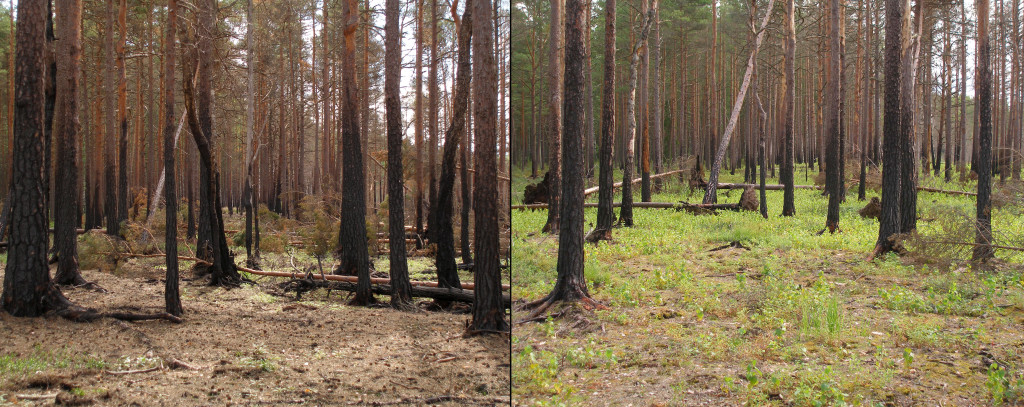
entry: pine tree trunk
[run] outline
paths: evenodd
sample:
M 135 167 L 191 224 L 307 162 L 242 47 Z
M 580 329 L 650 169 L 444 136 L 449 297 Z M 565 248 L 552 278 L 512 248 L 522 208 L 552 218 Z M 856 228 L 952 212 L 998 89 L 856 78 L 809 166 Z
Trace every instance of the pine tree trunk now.
M 476 255 L 474 266 L 474 298 L 473 317 L 469 331 L 509 331 L 511 327 L 505 319 L 501 290 L 501 275 L 499 265 L 499 252 L 498 203 L 494 198 L 497 194 L 496 144 L 497 92 L 496 63 L 492 52 L 493 28 L 490 17 L 493 5 L 492 0 L 473 0 L 471 5 L 473 9 L 473 66 L 475 79 L 473 83 L 474 127 L 476 181 L 474 193 L 474 251 Z M 582 24 L 582 4 L 579 4 L 579 19 Z M 579 134 L 577 143 L 582 142 L 582 134 Z M 581 68 L 577 72 L 582 75 Z
M 365 193 L 365 181 L 362 151 L 362 142 L 358 118 L 358 92 L 355 80 L 355 33 L 358 27 L 358 6 L 356 0 L 343 0 L 342 5 L 342 24 L 343 36 L 341 62 L 342 92 L 342 126 L 343 158 L 342 207 L 339 237 L 340 264 L 334 274 L 357 275 L 359 279 L 357 292 L 351 303 L 355 305 L 365 305 L 375 302 L 370 285 L 370 267 L 367 247 Z
M 54 132 L 57 140 L 56 181 L 56 188 L 64 198 L 55 201 L 54 243 L 58 257 L 57 271 L 53 283 L 60 284 L 80 285 L 86 283 L 79 272 L 76 226 L 79 209 L 78 161 L 77 154 L 79 119 L 78 90 L 81 74 L 80 64 L 81 52 L 81 0 L 62 2 L 57 23 L 61 39 L 56 54 L 57 69 L 56 95 Z
M 991 48 L 988 30 L 989 24 L 989 0 L 976 0 L 976 7 L 978 18 L 978 73 L 976 85 L 980 123 L 980 131 L 978 135 L 978 166 L 976 170 L 978 177 L 978 191 L 976 211 L 977 223 L 976 242 L 978 246 L 974 247 L 972 261 L 985 261 L 993 257 L 991 221 L 992 143 L 992 87 Z

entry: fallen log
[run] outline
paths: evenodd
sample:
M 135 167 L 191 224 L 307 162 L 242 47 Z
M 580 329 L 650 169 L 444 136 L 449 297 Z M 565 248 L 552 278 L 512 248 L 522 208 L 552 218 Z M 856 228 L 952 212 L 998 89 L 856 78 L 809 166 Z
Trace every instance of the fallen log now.
M 247 272 L 251 274 L 276 277 L 289 277 L 295 279 L 306 278 L 307 274 L 292 272 L 272 271 L 256 270 L 241 266 L 236 266 L 239 270 Z M 324 274 L 312 273 L 310 276 L 315 280 L 321 280 L 325 279 L 329 281 L 344 282 L 358 282 L 358 277 L 354 276 L 345 276 L 329 274 Z M 436 288 L 439 283 L 431 281 L 410 281 L 411 285 L 415 287 L 429 287 Z M 370 278 L 372 284 L 390 284 L 390 279 L 386 278 Z M 462 283 L 461 286 L 464 290 L 472 290 L 476 287 L 474 283 Z M 502 285 L 502 290 L 510 290 L 510 285 Z
M 977 196 L 977 193 L 973 192 L 960 191 L 948 190 L 936 189 L 938 188 L 922 187 L 920 186 L 916 188 L 918 191 L 922 191 L 940 193 L 954 195 L 973 196 Z
M 436 300 L 469 303 L 474 303 L 474 292 L 470 290 L 416 286 L 412 286 L 410 293 L 412 297 L 431 298 Z M 313 288 L 323 288 L 355 292 L 358 283 L 343 281 L 331 281 L 300 279 L 296 279 L 285 283 L 287 291 L 305 292 Z M 385 295 L 390 295 L 392 290 L 389 284 L 372 284 L 371 289 L 374 294 Z M 509 294 L 502 294 L 502 302 L 505 309 L 511 308 L 511 300 Z
M 722 190 L 735 189 L 745 189 L 749 187 L 752 187 L 756 189 L 760 188 L 760 184 L 738 183 L 719 183 L 716 189 Z M 794 189 L 817 189 L 819 190 L 824 188 L 823 186 L 809 185 L 794 185 Z M 785 185 L 778 184 L 765 185 L 765 190 L 783 190 Z
M 681 210 L 691 208 L 695 208 L 715 210 L 716 209 L 737 210 L 741 209 L 739 204 L 695 204 L 683 203 L 661 202 L 635 202 L 632 204 L 633 208 L 652 209 L 672 209 Z M 512 205 L 512 209 L 524 210 L 529 209 L 533 210 L 540 209 L 547 209 L 548 204 L 530 204 L 528 205 Z M 584 203 L 584 208 L 594 208 L 598 207 L 598 203 Z M 612 207 L 621 207 L 621 202 L 615 202 Z
M 686 171 L 688 170 L 675 170 L 659 174 L 651 175 L 650 178 L 652 180 L 661 178 Z M 588 188 L 584 190 L 584 196 L 590 195 L 594 193 L 598 192 L 600 187 L 596 187 Z M 613 185 L 613 190 L 616 189 L 621 188 L 623 183 L 619 182 L 614 184 Z M 643 178 L 634 178 L 631 183 L 636 184 L 641 182 Z

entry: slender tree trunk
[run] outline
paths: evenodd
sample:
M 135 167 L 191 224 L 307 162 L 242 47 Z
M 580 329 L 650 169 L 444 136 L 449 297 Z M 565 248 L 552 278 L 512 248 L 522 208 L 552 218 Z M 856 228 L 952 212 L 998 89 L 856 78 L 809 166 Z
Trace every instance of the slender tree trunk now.
M 840 23 L 840 14 L 843 8 L 842 0 L 830 0 L 829 22 L 830 30 L 829 41 L 830 55 L 828 59 L 828 66 L 829 70 L 827 96 L 829 105 L 826 132 L 828 136 L 826 174 L 826 190 L 829 196 L 826 225 L 829 232 L 833 233 L 839 229 L 839 212 L 840 202 L 842 198 L 841 183 L 840 140 L 842 107 L 841 96 L 841 38 L 843 30 Z
M 127 80 L 125 64 L 125 48 L 128 34 L 126 21 L 127 9 L 127 0 L 119 0 L 118 23 L 120 38 L 116 47 L 116 59 L 118 79 L 118 135 L 119 139 L 118 146 L 118 157 L 117 214 L 116 221 L 119 223 L 128 219 L 128 123 L 127 100 Z
M 627 227 L 633 227 L 633 216 L 632 209 L 633 197 L 632 188 L 634 149 L 636 142 L 636 109 L 638 70 L 640 59 L 640 50 L 646 46 L 646 42 L 653 20 L 658 0 L 652 0 L 652 5 L 645 16 L 640 33 L 637 37 L 632 49 L 630 67 L 629 87 L 626 112 L 627 132 L 629 138 L 626 142 L 626 151 L 624 155 L 625 164 L 623 169 L 622 200 L 619 223 Z
M 180 317 L 183 313 L 178 284 L 177 231 L 177 208 L 178 204 L 175 183 L 175 145 L 172 134 L 175 130 L 174 123 L 174 109 L 175 101 L 174 90 L 175 40 L 177 17 L 177 0 L 167 0 L 168 7 L 163 50 L 163 61 L 164 65 L 162 75 L 164 93 L 163 97 L 164 121 L 163 126 L 165 178 L 166 226 L 165 241 L 166 263 L 165 290 L 165 308 L 168 313 Z
M 390 276 L 392 289 L 391 300 L 392 306 L 402 309 L 412 309 L 411 288 L 406 259 L 405 236 L 405 226 L 402 153 L 402 122 L 399 89 L 401 77 L 401 53 L 399 19 L 400 8 L 399 0 L 387 0 L 385 11 L 386 16 L 385 39 L 385 103 L 387 127 L 388 161 L 387 166 L 388 192 L 390 267 Z
M 562 30 L 563 26 L 562 8 L 565 0 L 551 0 L 550 34 L 548 43 L 549 51 L 548 57 L 549 63 L 549 108 L 548 127 L 549 152 L 548 185 L 549 196 L 548 201 L 549 207 L 547 220 L 541 231 L 555 233 L 560 230 L 559 223 L 559 198 L 561 191 L 560 175 L 562 162 L 561 157 L 562 151 L 561 144 L 562 122 L 561 115 L 562 111 L 563 63 L 564 59 Z
M 343 32 L 342 53 L 342 118 L 343 164 L 342 207 L 339 238 L 340 264 L 334 274 L 355 275 L 359 277 L 357 292 L 351 303 L 355 305 L 365 305 L 375 302 L 370 285 L 370 267 L 367 246 L 365 215 L 365 181 L 362 151 L 362 142 L 358 118 L 358 93 L 355 80 L 355 33 L 358 27 L 358 6 L 356 0 L 343 0 L 342 5 L 342 27 Z
M 117 214 L 117 206 L 115 161 L 116 153 L 114 140 L 116 140 L 116 108 L 117 92 L 115 78 L 117 73 L 114 46 L 115 29 L 114 24 L 115 15 L 114 2 L 119 0 L 107 0 L 106 11 L 106 19 L 104 29 L 105 70 L 104 75 L 105 98 L 104 103 L 105 128 L 104 137 L 105 141 L 104 162 L 105 194 L 104 204 L 107 229 L 107 234 L 114 236 L 119 236 L 119 224 Z
M 63 1 L 59 10 L 57 25 L 61 40 L 56 53 L 57 71 L 55 117 L 54 131 L 57 141 L 56 188 L 64 198 L 55 201 L 54 243 L 58 257 L 58 263 L 54 283 L 80 285 L 86 283 L 79 272 L 76 225 L 79 209 L 78 159 L 77 152 L 79 121 L 78 89 L 81 75 L 80 63 L 81 53 L 81 0 Z
M 991 215 L 992 149 L 992 87 L 991 48 L 989 36 L 989 0 L 976 0 L 976 7 L 978 18 L 978 56 L 977 99 L 980 121 L 978 164 L 976 171 L 978 175 L 978 191 L 976 211 L 977 222 L 976 243 L 973 253 L 972 260 L 978 262 L 986 261 L 994 256 L 992 245 Z
M 439 183 L 437 208 L 435 224 L 437 225 L 437 249 L 436 262 L 438 283 L 438 287 L 459 287 L 459 278 L 456 265 L 453 226 L 453 210 L 456 158 L 460 151 L 460 143 L 464 146 L 469 143 L 461 140 L 465 135 L 466 131 L 467 112 L 469 107 L 470 79 L 472 72 L 472 66 L 470 54 L 471 41 L 473 33 L 473 3 L 468 4 L 460 20 L 456 11 L 457 2 L 451 10 L 458 34 L 458 66 L 453 101 L 454 107 L 452 117 L 452 121 L 445 134 Z M 462 224 L 462 230 L 467 230 L 469 226 L 465 220 Z M 466 167 L 466 160 L 462 160 L 462 169 Z M 462 189 L 466 189 L 468 182 L 463 182 Z M 463 172 L 463 180 L 467 181 L 464 176 L 467 172 Z M 466 206 L 468 202 L 464 201 L 462 205 Z
M 469 330 L 478 332 L 509 331 L 511 327 L 505 319 L 501 293 L 499 259 L 498 203 L 494 198 L 497 194 L 496 144 L 497 94 L 496 64 L 492 50 L 493 28 L 490 17 L 493 5 L 491 0 L 474 0 L 472 4 L 474 18 L 473 29 L 474 38 L 473 65 L 475 79 L 473 85 L 475 158 L 476 178 L 473 203 L 475 219 L 474 228 L 476 257 L 474 267 L 474 280 L 475 284 L 473 317 Z M 582 24 L 582 2 L 579 3 L 579 19 Z M 576 70 L 582 77 L 582 66 Z M 582 142 L 582 134 L 578 134 L 578 142 Z
M 764 17 L 753 48 L 751 56 L 748 60 L 746 71 L 738 94 L 735 100 L 729 122 L 722 136 L 711 170 L 706 191 L 703 200 L 704 204 L 708 204 L 717 202 L 717 185 L 722 162 L 729 144 L 732 135 L 735 129 L 739 114 L 742 107 L 744 98 L 749 86 L 750 78 L 756 63 L 755 55 L 764 37 L 766 25 L 770 20 L 771 13 L 767 12 Z M 767 10 L 773 10 L 774 0 L 770 0 Z M 717 111 L 717 105 L 712 108 Z
M 613 143 L 615 128 L 615 58 L 605 58 L 604 59 L 604 78 L 601 123 L 601 133 L 599 149 L 599 204 L 596 227 L 589 236 L 589 240 L 602 239 L 611 239 L 611 227 L 615 221 L 615 214 L 612 206 L 613 192 L 613 171 L 612 167 L 613 151 Z M 615 34 L 616 0 L 606 0 L 605 9 L 605 55 L 615 55 L 616 51 Z
M 794 196 L 795 198 L 794 181 L 794 120 L 795 98 L 795 20 L 794 0 L 785 0 L 785 35 L 784 40 L 785 66 L 783 75 L 785 79 L 785 91 L 783 105 L 783 132 L 782 163 L 780 173 L 780 181 L 784 186 L 783 208 L 782 216 L 795 216 Z
M 905 16 L 904 0 L 885 0 L 886 19 L 885 50 L 884 62 L 885 90 L 884 113 L 882 187 L 881 210 L 879 221 L 879 235 L 874 254 L 875 256 L 895 250 L 894 236 L 901 231 L 900 199 L 903 163 L 905 159 L 901 147 L 901 81 L 901 53 L 903 42 L 903 27 Z
M 435 220 L 438 196 L 437 198 L 437 172 L 436 151 L 439 144 L 438 135 L 438 105 L 441 101 L 438 97 L 439 91 L 437 65 L 441 63 L 442 59 L 438 54 L 438 0 L 430 0 L 431 38 L 430 60 L 428 66 L 428 88 L 429 92 L 427 125 L 429 134 L 428 153 L 429 197 L 429 208 L 427 220 L 427 240 L 435 241 L 437 225 L 430 223 Z M 489 19 L 489 14 L 483 18 Z
M 255 72 L 255 66 L 253 38 L 252 0 L 247 0 L 246 9 L 246 46 L 247 50 L 246 57 L 247 74 L 246 83 L 247 89 L 246 112 L 246 141 L 244 162 L 245 166 L 245 184 L 243 192 L 243 204 L 245 208 L 245 227 L 246 265 L 251 268 L 259 269 L 259 262 L 258 251 L 253 253 L 253 228 L 259 226 L 255 224 L 254 210 L 255 198 L 253 192 L 253 166 L 254 154 L 253 149 L 255 98 L 254 78 Z M 314 183 L 318 183 L 319 175 L 315 175 Z

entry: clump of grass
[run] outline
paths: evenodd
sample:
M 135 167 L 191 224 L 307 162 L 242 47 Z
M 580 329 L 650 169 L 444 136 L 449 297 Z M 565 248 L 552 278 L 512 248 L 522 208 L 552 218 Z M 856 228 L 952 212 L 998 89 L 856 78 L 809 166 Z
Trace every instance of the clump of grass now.
M 80 354 L 70 353 L 63 349 L 52 351 L 43 349 L 41 345 L 36 345 L 30 353 L 24 354 L 12 353 L 0 354 L 0 378 L 17 377 L 53 369 L 102 369 L 107 367 L 107 363 L 98 357 L 90 354 Z

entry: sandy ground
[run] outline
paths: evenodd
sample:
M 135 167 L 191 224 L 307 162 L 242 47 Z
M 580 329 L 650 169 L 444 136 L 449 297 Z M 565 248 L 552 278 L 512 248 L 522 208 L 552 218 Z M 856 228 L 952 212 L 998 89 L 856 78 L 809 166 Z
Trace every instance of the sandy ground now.
M 344 306 L 348 293 L 307 294 L 300 303 L 281 295 L 274 278 L 261 279 L 258 285 L 229 290 L 207 287 L 199 281 L 183 281 L 184 324 L 155 321 L 128 323 L 107 319 L 91 323 L 73 323 L 52 315 L 40 318 L 16 318 L 0 312 L 0 404 L 51 405 L 56 399 L 26 400 L 25 396 L 55 396 L 58 403 L 105 405 L 270 405 L 298 404 L 321 405 L 507 405 L 510 401 L 510 336 L 461 337 L 470 315 L 438 312 L 405 313 L 386 308 L 363 308 Z M 87 280 L 98 282 L 108 293 L 69 288 L 64 292 L 77 304 L 105 311 L 162 312 L 163 292 L 162 269 L 142 268 L 127 278 L 94 271 L 82 272 Z M 195 369 L 169 367 L 176 359 Z M 31 365 L 24 360 L 45 360 L 41 366 Z

